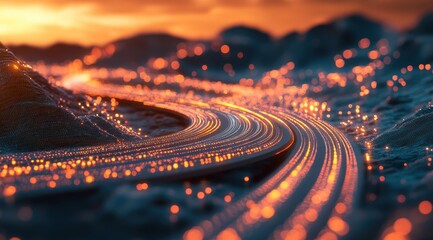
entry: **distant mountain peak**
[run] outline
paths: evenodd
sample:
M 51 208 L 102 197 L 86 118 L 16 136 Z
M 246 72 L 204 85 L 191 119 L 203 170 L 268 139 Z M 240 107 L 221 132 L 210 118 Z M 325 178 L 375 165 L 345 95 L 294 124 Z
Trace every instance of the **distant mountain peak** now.
M 417 25 L 411 32 L 417 34 L 433 34 L 433 12 L 432 12 L 425 15 L 421 19 Z
M 268 42 L 272 40 L 272 38 L 269 34 L 265 32 L 255 28 L 242 25 L 238 25 L 226 29 L 222 31 L 219 35 L 220 38 L 224 41 L 238 43 L 247 42 L 247 43 L 252 41 L 257 42 Z

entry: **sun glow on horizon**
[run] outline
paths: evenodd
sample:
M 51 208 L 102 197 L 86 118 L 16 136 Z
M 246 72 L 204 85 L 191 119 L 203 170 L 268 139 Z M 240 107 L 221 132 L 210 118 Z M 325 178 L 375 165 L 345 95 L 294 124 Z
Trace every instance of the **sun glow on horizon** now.
M 361 2 L 356 0 L 344 1 L 315 1 L 311 0 L 285 1 L 244 0 L 233 2 L 220 0 L 208 1 L 189 0 L 185 2 L 167 1 L 162 2 L 153 0 L 140 1 L 136 0 L 122 1 L 70 0 L 66 1 L 43 0 L 36 3 L 29 0 L 19 0 L 0 4 L 0 41 L 9 44 L 27 44 L 44 46 L 59 42 L 79 43 L 85 45 L 100 45 L 116 39 L 140 33 L 167 33 L 178 36 L 193 39 L 203 39 L 215 37 L 222 29 L 235 25 L 245 25 L 255 27 L 270 33 L 274 36 L 281 36 L 292 31 L 305 31 L 313 26 L 335 18 L 354 13 L 360 13 L 398 28 L 407 28 L 416 23 L 423 13 L 433 9 L 433 3 L 427 0 L 421 0 L 414 3 L 408 3 L 402 0 L 392 1 L 369 1 Z

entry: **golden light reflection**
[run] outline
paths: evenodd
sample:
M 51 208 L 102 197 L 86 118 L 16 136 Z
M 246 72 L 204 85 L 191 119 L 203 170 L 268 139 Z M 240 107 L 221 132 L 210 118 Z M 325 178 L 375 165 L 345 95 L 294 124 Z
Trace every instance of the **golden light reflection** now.
M 149 107 L 155 107 L 169 111 L 188 119 L 188 127 L 178 132 L 155 138 L 145 138 L 136 142 L 121 142 L 95 147 L 76 148 L 70 151 L 58 150 L 0 155 L 0 159 L 4 164 L 0 172 L 1 181 L 0 186 L 4 198 L 10 199 L 42 190 L 60 191 L 71 186 L 78 188 L 100 184 L 108 180 L 112 181 L 127 179 L 139 181 L 214 171 L 269 158 L 291 150 L 279 168 L 247 194 L 239 197 L 232 192 L 224 193 L 222 198 L 226 207 L 211 218 L 186 231 L 183 239 L 206 239 L 212 237 L 223 239 L 233 239 L 248 238 L 255 229 L 261 228 L 267 235 L 277 239 L 308 239 L 313 231 L 319 239 L 336 239 L 347 236 L 351 229 L 349 217 L 354 205 L 359 182 L 360 170 L 364 163 L 367 170 L 385 170 L 383 165 L 373 165 L 374 159 L 371 150 L 375 147 L 367 138 L 376 134 L 379 115 L 366 113 L 361 105 L 350 103 L 340 109 L 332 109 L 327 101 L 319 101 L 307 96 L 309 92 L 320 93 L 329 88 L 343 88 L 355 85 L 357 95 L 363 98 L 377 90 L 377 81 L 373 80 L 376 72 L 397 58 L 398 54 L 390 53 L 386 41 L 382 40 L 372 47 L 369 39 L 361 39 L 358 48 L 346 49 L 329 60 L 342 71 L 336 72 L 319 72 L 311 83 L 295 86 L 292 74 L 296 69 L 296 64 L 291 62 L 265 73 L 259 81 L 246 78 L 239 79 L 239 84 L 228 84 L 185 76 L 178 73 L 163 73 L 168 68 L 179 69 L 179 60 L 192 52 L 197 55 L 203 54 L 201 48 L 178 49 L 177 58 L 171 59 L 159 58 L 151 59 L 147 65 L 132 69 L 87 68 L 83 67 L 102 57 L 112 55 L 116 50 L 115 45 L 93 49 L 89 55 L 62 66 L 39 63 L 35 66 L 43 75 L 50 76 L 52 84 L 92 96 L 77 104 L 83 111 L 101 116 L 132 133 L 141 135 L 140 129 L 134 129 L 124 124 L 123 115 L 115 112 L 120 99 L 140 102 Z M 386 81 L 387 90 L 392 93 L 406 87 L 405 73 L 415 71 L 431 73 L 431 67 L 428 63 L 415 66 L 407 65 Z M 384 239 L 405 239 L 413 230 L 413 224 L 409 218 L 402 217 L 395 220 L 384 234 Z M 185 195 L 201 202 L 208 200 L 215 191 L 210 185 L 196 190 L 185 185 Z M 348 68 L 345 60 L 352 58 L 362 49 L 371 47 L 369 63 Z M 362 159 L 343 132 L 353 136 L 367 147 Z M 418 206 L 418 214 L 429 215 L 433 209 L 430 201 L 421 201 Z M 183 209 L 179 203 L 171 203 L 167 210 L 172 216 L 183 214 Z M 15 62 L 9 66 L 14 71 L 30 71 L 28 66 Z M 214 51 L 223 56 L 230 52 L 230 46 L 222 45 Z M 135 184 L 136 191 L 148 191 L 149 185 L 146 181 Z M 337 118 L 340 130 L 324 121 L 333 117 Z M 239 180 L 249 186 L 255 178 L 243 175 Z M 225 66 L 228 74 L 233 73 L 228 62 Z M 404 195 L 396 197 L 399 202 L 406 202 Z M 368 201 L 374 201 L 377 195 L 369 194 Z M 382 183 L 388 180 L 382 175 L 377 179 Z M 179 91 L 172 90 L 166 85 L 175 86 Z M 304 190 L 302 197 L 297 197 L 300 189 Z M 393 149 L 386 145 L 387 152 Z M 427 158 L 430 149 L 426 148 Z

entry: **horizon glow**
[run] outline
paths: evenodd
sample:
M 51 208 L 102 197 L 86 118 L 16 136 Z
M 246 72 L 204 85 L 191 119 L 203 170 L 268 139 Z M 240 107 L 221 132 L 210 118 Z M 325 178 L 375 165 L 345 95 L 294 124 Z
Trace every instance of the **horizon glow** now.
M 369 0 L 365 1 L 353 0 L 348 1 L 330 0 L 323 1 L 307 0 L 268 1 L 260 0 L 245 0 L 233 2 L 224 0 L 214 0 L 210 1 L 196 0 L 177 1 L 135 0 L 124 1 L 70 0 L 65 1 L 45 0 L 36 2 L 28 0 L 17 0 L 12 2 L 0 3 L 0 21 L 4 24 L 0 25 L 0 41 L 6 44 L 27 44 L 41 46 L 46 46 L 58 42 L 75 43 L 88 46 L 93 45 L 100 45 L 121 38 L 142 33 L 166 33 L 190 39 L 208 39 L 214 37 L 223 29 L 235 25 L 244 25 L 261 29 L 275 37 L 279 37 L 294 31 L 305 31 L 314 26 L 342 16 L 353 14 L 361 14 L 398 29 L 405 29 L 414 25 L 422 15 L 429 11 L 433 10 L 433 1 L 423 0 L 409 2 L 402 0 L 391 1 L 387 0 L 375 1 Z

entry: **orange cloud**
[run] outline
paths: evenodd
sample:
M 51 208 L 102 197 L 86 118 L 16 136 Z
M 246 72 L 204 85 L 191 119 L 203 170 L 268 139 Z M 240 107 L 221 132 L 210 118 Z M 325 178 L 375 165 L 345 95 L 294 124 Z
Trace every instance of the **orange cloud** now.
M 353 13 L 361 13 L 382 21 L 399 28 L 409 27 L 414 24 L 423 13 L 433 9 L 433 1 L 427 0 L 410 1 L 400 0 L 273 0 L 243 0 L 239 1 L 225 0 L 169 0 L 165 1 L 157 0 L 77 0 L 73 1 L 41 0 L 37 2 L 32 0 L 16 0 L 0 3 L 0 41 L 12 44 L 26 43 L 40 45 L 47 45 L 58 41 L 79 43 L 87 45 L 102 44 L 115 39 L 143 32 L 165 32 L 188 38 L 211 38 L 224 28 L 237 24 L 241 24 L 253 26 L 269 32 L 275 36 L 280 36 L 290 31 L 303 31 L 315 25 L 336 17 Z

